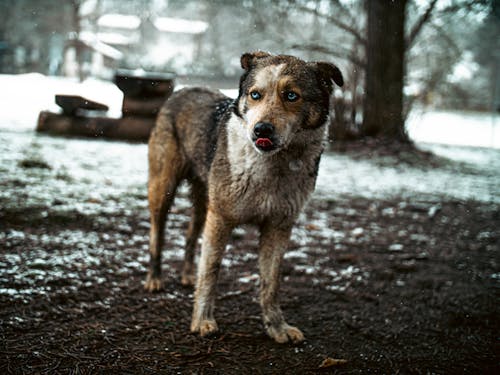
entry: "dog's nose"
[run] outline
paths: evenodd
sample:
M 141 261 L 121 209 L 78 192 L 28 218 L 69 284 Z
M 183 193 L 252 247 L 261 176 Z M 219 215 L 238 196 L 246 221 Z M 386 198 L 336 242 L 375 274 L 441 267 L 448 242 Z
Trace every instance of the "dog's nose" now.
M 272 124 L 265 122 L 260 122 L 255 125 L 254 130 L 254 134 L 259 138 L 269 138 L 273 135 L 274 131 L 274 127 Z

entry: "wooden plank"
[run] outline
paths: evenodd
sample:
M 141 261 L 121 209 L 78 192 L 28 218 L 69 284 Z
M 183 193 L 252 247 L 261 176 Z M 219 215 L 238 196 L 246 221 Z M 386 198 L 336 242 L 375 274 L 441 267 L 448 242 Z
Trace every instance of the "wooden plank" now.
M 92 117 L 70 116 L 63 114 L 58 114 L 47 111 L 42 111 L 39 116 L 36 130 L 39 132 L 46 132 L 52 134 L 70 136 L 75 136 L 133 141 L 146 142 L 155 123 L 155 118 L 137 117 L 127 117 L 118 119 L 102 117 Z
M 122 109 L 123 116 L 142 116 L 155 117 L 166 100 L 166 98 L 162 97 L 139 98 L 130 97 L 124 96 L 123 100 Z
M 76 113 L 79 109 L 88 110 L 102 111 L 106 111 L 110 108 L 106 105 L 80 96 L 74 95 L 60 95 L 55 95 L 55 102 L 62 108 L 64 113 L 68 115 L 72 115 Z
M 123 92 L 125 96 L 132 97 L 166 97 L 170 96 L 174 88 L 174 81 L 175 75 L 171 73 L 163 73 L 141 72 L 130 70 L 118 70 L 115 74 L 114 81 L 118 88 Z

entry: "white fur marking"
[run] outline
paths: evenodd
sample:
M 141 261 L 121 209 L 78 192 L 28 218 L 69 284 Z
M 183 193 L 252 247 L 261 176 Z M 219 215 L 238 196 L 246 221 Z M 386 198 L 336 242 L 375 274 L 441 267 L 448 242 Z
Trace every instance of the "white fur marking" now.
M 294 172 L 299 172 L 303 165 L 303 162 L 300 160 L 291 160 L 289 163 L 289 169 Z
M 278 65 L 272 65 L 265 68 L 259 71 L 256 76 L 255 83 L 256 88 L 263 88 L 267 86 L 275 87 L 277 82 L 278 81 L 285 66 L 285 64 L 280 64 Z

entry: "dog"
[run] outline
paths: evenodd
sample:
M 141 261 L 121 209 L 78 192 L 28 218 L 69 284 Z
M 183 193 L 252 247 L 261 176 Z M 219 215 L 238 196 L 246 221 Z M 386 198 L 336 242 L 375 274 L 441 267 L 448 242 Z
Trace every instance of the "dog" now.
M 173 94 L 160 111 L 149 141 L 149 164 L 148 197 L 151 218 L 150 237 L 150 266 L 145 285 L 147 291 L 161 290 L 161 256 L 166 218 L 178 185 L 183 180 L 189 180 L 192 191 L 193 212 L 186 237 L 185 256 L 181 279 L 182 285 L 195 285 L 191 331 L 205 336 L 218 332 L 218 326 L 214 318 L 215 287 L 224 250 L 233 229 L 240 224 L 256 224 L 260 230 L 259 254 L 260 288 L 260 301 L 263 323 L 268 335 L 279 343 L 303 341 L 305 337 L 300 330 L 286 322 L 278 301 L 278 290 L 280 279 L 280 263 L 289 241 L 293 225 L 315 186 L 320 158 L 324 148 L 333 83 L 343 86 L 343 76 L 335 65 L 325 62 L 307 62 L 292 56 L 271 54 L 260 51 L 241 55 L 242 74 L 237 99 L 230 99 L 219 92 L 201 88 L 185 88 Z M 198 238 L 203 230 L 203 236 L 199 264 L 196 274 L 194 263 L 195 250 Z

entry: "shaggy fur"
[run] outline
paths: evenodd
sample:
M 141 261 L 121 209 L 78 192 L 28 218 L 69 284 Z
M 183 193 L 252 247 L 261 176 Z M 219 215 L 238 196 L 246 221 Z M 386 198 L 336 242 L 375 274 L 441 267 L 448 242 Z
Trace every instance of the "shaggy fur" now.
M 332 81 L 341 86 L 343 81 L 340 71 L 332 64 L 320 62 L 307 63 L 295 57 L 258 52 L 245 54 L 240 58 L 244 72 L 240 80 L 239 97 L 235 100 L 229 99 L 220 93 L 200 88 L 183 89 L 173 95 L 161 110 L 149 142 L 149 176 L 148 193 L 151 218 L 150 246 L 151 262 L 145 288 L 150 291 L 161 290 L 161 255 L 166 217 L 179 183 L 186 178 L 192 185 L 193 215 L 188 229 L 182 278 L 182 284 L 196 284 L 191 330 L 204 336 L 215 332 L 219 329 L 213 315 L 217 277 L 225 246 L 232 231 L 238 225 L 249 223 L 257 225 L 261 232 L 259 248 L 260 296 L 264 325 L 268 334 L 278 342 L 300 342 L 304 337 L 300 330 L 287 324 L 278 303 L 278 291 L 280 275 L 280 263 L 288 244 L 293 224 L 314 188 L 327 125 L 330 98 L 333 88 Z M 194 256 L 197 239 L 203 229 L 203 237 L 201 254 L 197 274 L 195 278 Z

